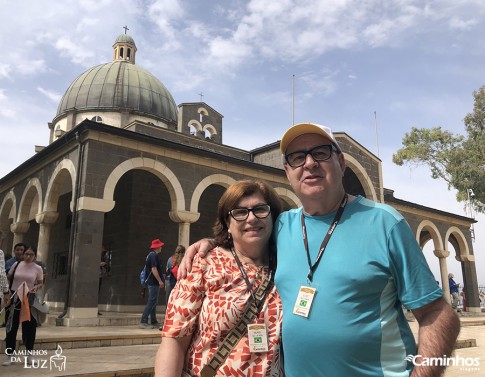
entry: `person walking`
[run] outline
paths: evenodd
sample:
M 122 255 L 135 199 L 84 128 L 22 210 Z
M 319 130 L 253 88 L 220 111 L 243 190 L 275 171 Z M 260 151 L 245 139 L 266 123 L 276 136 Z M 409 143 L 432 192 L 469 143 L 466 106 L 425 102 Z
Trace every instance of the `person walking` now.
M 151 328 L 159 328 L 160 324 L 157 319 L 156 312 L 156 307 L 158 303 L 160 288 L 164 287 L 163 275 L 162 270 L 162 266 L 158 255 L 161 253 L 164 243 L 158 239 L 154 239 L 151 244 L 150 248 L 151 250 L 146 259 L 145 267 L 147 278 L 146 283 L 148 294 L 147 303 L 141 317 L 140 328 L 149 328 L 148 321 L 150 316 L 151 324 Z
M 7 274 L 13 265 L 15 263 L 22 260 L 23 256 L 24 253 L 27 247 L 24 243 L 17 243 L 14 247 L 14 255 L 5 262 L 5 268 Z
M 178 267 L 183 258 L 185 251 L 185 247 L 182 245 L 178 245 L 175 250 L 174 254 L 167 260 L 166 269 L 165 280 L 165 284 L 166 304 L 168 305 L 170 294 L 177 281 Z
M 8 281 L 5 269 L 5 259 L 3 250 L 1 248 L 3 241 L 3 237 L 4 233 L 0 229 L 0 326 L 3 326 L 5 322 L 5 312 L 4 308 L 6 300 L 10 300 L 9 282 Z
M 33 301 L 36 291 L 43 287 L 43 272 L 41 267 L 35 263 L 35 258 L 37 254 L 37 250 L 33 247 L 28 247 L 23 254 L 23 259 L 13 265 L 8 274 L 11 284 L 10 290 L 12 295 L 6 302 L 7 306 L 5 350 L 7 359 L 1 365 L 9 367 L 12 363 L 11 355 L 15 354 L 17 333 L 20 323 L 22 324 L 22 339 L 27 351 L 27 363 L 32 364 L 36 361 L 32 355 L 35 343 L 37 323 L 29 308 L 29 303 Z M 23 302 L 27 296 L 29 302 Z M 22 292 L 26 285 L 26 291 Z
M 261 181 L 244 180 L 236 182 L 228 188 L 219 200 L 216 223 L 214 227 L 215 246 L 205 259 L 195 258 L 193 270 L 186 279 L 178 282 L 170 297 L 162 333 L 162 340 L 156 359 L 155 376 L 160 377 L 201 376 L 262 376 L 283 376 L 279 352 L 280 346 L 282 309 L 280 299 L 272 283 L 275 269 L 275 248 L 272 239 L 273 224 L 281 210 L 281 204 L 278 196 L 272 187 Z M 249 315 L 254 312 L 253 317 L 244 324 L 239 321 Z
M 452 300 L 452 308 L 456 310 L 460 310 L 458 309 L 459 297 L 459 283 L 454 282 L 454 275 L 451 273 L 448 274 L 450 292 Z
M 346 193 L 342 180 L 346 169 L 345 157 L 330 128 L 312 123 L 300 123 L 289 128 L 282 137 L 280 145 L 284 170 L 293 190 L 302 203 L 302 208 L 282 212 L 275 224 L 278 261 L 275 283 L 283 304 L 283 346 L 286 377 L 313 376 L 350 376 L 359 377 L 392 375 L 397 377 L 420 376 L 441 376 L 447 363 L 414 363 L 415 359 L 445 358 L 451 356 L 460 328 L 459 318 L 443 297 L 443 291 L 438 287 L 412 231 L 402 215 L 390 206 Z M 179 279 L 185 275 L 196 252 L 205 253 L 213 243 L 207 240 L 190 246 L 179 269 Z M 402 305 L 412 311 L 419 325 L 417 345 L 402 309 Z

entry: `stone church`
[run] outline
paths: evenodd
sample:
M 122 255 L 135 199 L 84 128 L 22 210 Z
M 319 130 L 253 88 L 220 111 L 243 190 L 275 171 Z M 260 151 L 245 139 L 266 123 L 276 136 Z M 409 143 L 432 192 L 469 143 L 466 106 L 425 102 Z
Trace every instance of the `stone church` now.
M 275 188 L 288 209 L 301 204 L 289 186 L 281 164 L 278 141 L 250 151 L 223 145 L 223 115 L 204 102 L 176 104 L 167 88 L 152 74 L 136 64 L 137 47 L 131 35 L 121 34 L 113 44 L 113 61 L 90 68 L 74 80 L 62 98 L 52 122 L 48 123 L 49 145 L 37 149 L 37 154 L 0 179 L 0 228 L 4 233 L 3 248 L 7 255 L 18 241 L 38 247 L 38 258 L 46 264 L 48 273 L 44 295 L 53 312 L 57 312 L 59 325 L 96 324 L 99 311 L 116 312 L 141 312 L 145 302 L 140 297 L 139 274 L 152 239 L 159 238 L 165 243 L 161 256 L 164 264 L 178 244 L 186 245 L 211 234 L 218 200 L 227 186 L 239 179 L 250 177 L 264 179 Z M 470 229 L 473 219 L 422 206 L 395 198 L 392 191 L 383 187 L 381 161 L 348 134 L 335 132 L 346 159 L 345 186 L 348 192 L 392 205 L 405 216 L 422 247 L 429 241 L 433 242 L 435 256 L 440 260 L 441 276 L 437 277 L 449 297 L 447 257 L 460 260 L 470 311 L 479 311 L 476 271 Z M 99 267 L 102 250 L 107 250 L 109 257 L 109 273 L 100 280 Z M 455 250 L 447 250 L 450 243 Z

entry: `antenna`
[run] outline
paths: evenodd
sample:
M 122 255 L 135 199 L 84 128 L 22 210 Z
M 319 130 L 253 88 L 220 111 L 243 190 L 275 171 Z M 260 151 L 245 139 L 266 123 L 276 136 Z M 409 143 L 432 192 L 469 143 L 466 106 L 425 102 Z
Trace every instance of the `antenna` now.
M 378 135 L 377 118 L 377 114 L 375 110 L 374 113 L 374 121 L 376 137 L 377 152 L 377 156 L 380 157 L 379 144 Z

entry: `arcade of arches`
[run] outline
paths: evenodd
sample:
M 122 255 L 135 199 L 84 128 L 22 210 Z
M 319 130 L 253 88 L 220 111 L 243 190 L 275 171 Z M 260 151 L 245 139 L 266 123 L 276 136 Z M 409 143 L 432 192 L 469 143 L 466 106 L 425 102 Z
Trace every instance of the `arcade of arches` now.
M 0 229 L 4 232 L 3 249 L 8 253 L 18 241 L 38 246 L 38 259 L 46 263 L 48 270 L 45 297 L 53 310 L 64 314 L 64 325 L 75 325 L 82 319 L 83 323 L 97 317 L 98 310 L 121 312 L 141 312 L 144 302 L 139 296 L 139 273 L 152 238 L 160 238 L 165 244 L 162 254 L 163 264 L 178 244 L 185 245 L 211 234 L 218 200 L 226 188 L 236 180 L 248 177 L 264 179 L 274 186 L 287 208 L 299 206 L 299 200 L 292 192 L 281 166 L 277 142 L 250 152 L 214 143 L 204 138 L 197 139 L 191 136 L 141 123 L 130 129 L 121 129 L 86 120 L 79 125 L 0 180 Z M 473 219 L 421 206 L 395 198 L 392 191 L 383 188 L 380 160 L 344 133 L 336 133 L 348 164 L 344 183 L 349 193 L 362 195 L 374 200 L 392 205 L 407 219 L 421 247 L 430 240 L 434 246 L 434 254 L 439 260 L 442 287 L 449 297 L 447 259 L 453 256 L 460 261 L 470 311 L 480 310 L 473 250 L 469 230 Z M 110 271 L 99 287 L 99 260 L 103 245 L 110 251 Z M 451 256 L 447 244 L 452 244 L 456 254 Z

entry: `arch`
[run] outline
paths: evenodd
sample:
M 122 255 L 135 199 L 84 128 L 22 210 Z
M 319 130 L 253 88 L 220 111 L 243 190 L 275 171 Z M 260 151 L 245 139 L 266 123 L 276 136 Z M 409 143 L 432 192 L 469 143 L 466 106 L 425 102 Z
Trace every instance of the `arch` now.
M 127 172 L 133 169 L 139 169 L 147 171 L 154 174 L 156 176 L 165 184 L 169 192 L 171 203 L 172 211 L 183 211 L 185 208 L 185 199 L 182 187 L 176 175 L 162 162 L 147 158 L 139 157 L 138 157 L 125 161 L 117 166 L 110 174 L 106 182 L 102 199 L 110 201 L 114 204 L 114 193 L 116 185 L 122 176 Z M 113 207 L 107 211 L 108 213 Z
M 38 178 L 32 178 L 27 184 L 25 188 L 20 202 L 18 215 L 17 222 L 28 222 L 32 206 L 35 202 L 37 196 L 37 210 L 36 214 L 42 212 L 42 189 L 41 184 Z
M 202 126 L 200 122 L 196 120 L 190 120 L 187 124 L 187 125 L 189 128 L 190 129 L 194 128 L 196 132 L 199 132 L 203 130 Z
M 446 244 L 446 251 L 448 251 L 448 242 L 454 246 L 455 250 L 455 257 L 458 261 L 462 261 L 462 257 L 466 257 L 466 256 L 470 257 L 469 247 L 465 237 L 463 233 L 459 228 L 455 226 L 451 226 L 447 231 L 445 236 Z
M 46 195 L 44 203 L 44 211 L 56 211 L 57 205 L 57 201 L 61 193 L 62 183 L 64 181 L 69 177 L 71 178 L 71 189 L 72 193 L 71 200 L 71 212 L 73 208 L 74 188 L 74 183 L 76 180 L 76 169 L 73 163 L 70 159 L 64 159 L 57 165 L 49 181 L 48 186 L 46 191 Z
M 209 124 L 208 124 L 203 127 L 204 132 L 205 131 L 207 131 L 212 135 L 216 135 L 217 133 L 217 131 L 213 125 Z
M 198 113 L 204 115 L 204 116 L 208 116 L 209 115 L 207 110 L 203 107 L 199 107 L 197 110 Z
M 421 239 L 421 233 L 424 231 L 428 231 L 430 235 L 434 245 L 434 250 L 443 250 L 444 248 L 442 238 L 438 229 L 435 224 L 428 220 L 422 220 L 418 226 L 416 232 L 416 240 L 422 249 L 428 240 Z
M 373 184 L 365 168 L 353 157 L 347 154 L 344 154 L 345 159 L 347 167 L 351 169 L 357 177 L 362 185 L 367 198 L 368 198 L 374 201 L 378 201 L 377 195 Z
M 286 188 L 282 187 L 275 187 L 275 190 L 282 200 L 283 200 L 292 208 L 299 207 L 301 206 L 301 202 L 298 198 L 294 193 L 294 192 Z
M 207 187 L 213 184 L 217 184 L 222 186 L 226 188 L 237 181 L 235 179 L 227 175 L 221 174 L 214 174 L 204 178 L 196 187 L 192 196 L 190 204 L 190 211 L 196 213 L 198 210 L 198 206 L 201 196 Z
M 8 220 L 12 218 L 12 222 L 14 222 L 16 218 L 17 214 L 16 205 L 16 199 L 15 195 L 12 190 L 7 193 L 0 207 L 0 229 L 5 230 L 10 229 L 10 224 Z

